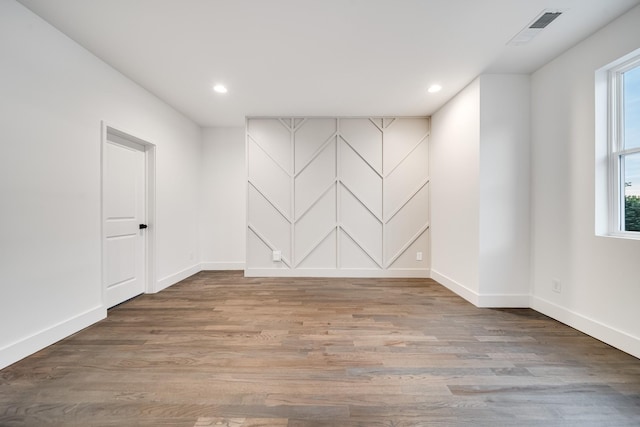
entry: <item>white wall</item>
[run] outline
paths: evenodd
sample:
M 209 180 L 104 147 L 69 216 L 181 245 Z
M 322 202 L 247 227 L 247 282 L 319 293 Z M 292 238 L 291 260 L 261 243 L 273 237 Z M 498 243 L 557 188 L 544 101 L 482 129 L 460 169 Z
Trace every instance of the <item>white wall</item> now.
M 200 247 L 201 265 L 204 270 L 243 269 L 245 265 L 246 189 L 245 145 L 245 128 L 206 128 L 203 133 L 203 143 L 201 160 L 202 180 L 200 219 Z
M 5 366 L 104 317 L 106 312 L 101 300 L 101 236 L 100 155 L 101 121 L 157 145 L 157 275 L 159 287 L 167 286 L 198 269 L 197 213 L 199 177 L 200 130 L 197 126 L 130 81 L 14 1 L 0 1 L 0 127 L 2 134 L 0 149 L 0 333 L 0 367 Z
M 479 292 L 479 227 L 480 121 L 480 80 L 476 79 L 432 116 L 432 131 L 430 143 L 431 195 L 431 222 L 432 226 L 431 247 L 431 275 L 435 279 L 470 301 L 474 300 Z
M 640 241 L 595 236 L 595 120 L 594 73 L 599 68 L 637 48 L 640 42 L 640 6 L 632 10 L 534 73 L 532 79 L 532 271 L 533 296 L 532 306 L 536 309 L 632 354 L 640 358 L 640 324 L 638 317 L 638 302 L 640 298 Z M 561 293 L 552 292 L 552 279 L 560 280 L 562 288 Z
M 247 275 L 346 276 L 408 276 L 427 277 L 429 273 L 429 187 L 428 152 L 429 118 L 249 118 L 247 124 L 248 205 L 247 224 Z M 281 251 L 283 259 L 273 262 L 272 251 Z
M 482 75 L 457 95 L 432 117 L 433 128 L 431 142 L 432 198 L 432 277 L 478 306 L 495 306 L 526 307 L 529 303 L 529 264 L 530 260 L 529 213 L 529 77 L 521 75 Z
M 482 297 L 481 305 L 488 306 L 500 305 L 519 306 L 528 306 L 530 291 L 530 82 L 529 75 L 490 75 L 480 75 L 480 126 L 479 237 L 479 278 Z M 494 295 L 497 300 L 492 301 Z

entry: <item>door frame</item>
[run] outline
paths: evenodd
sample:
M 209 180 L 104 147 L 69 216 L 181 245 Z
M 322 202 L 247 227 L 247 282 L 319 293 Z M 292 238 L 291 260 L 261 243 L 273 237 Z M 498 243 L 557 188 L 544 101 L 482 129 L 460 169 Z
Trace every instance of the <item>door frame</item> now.
M 100 223 L 101 237 L 101 299 L 103 307 L 107 304 L 106 299 L 106 232 L 104 223 L 106 216 L 106 204 L 104 198 L 104 193 L 106 164 L 106 146 L 109 135 L 113 135 L 136 143 L 144 147 L 145 169 L 145 204 L 147 229 L 145 235 L 145 274 L 144 293 L 157 293 L 156 274 L 156 150 L 156 145 L 144 139 L 139 138 L 119 127 L 113 126 L 105 121 L 101 121 L 101 141 L 100 188 L 100 194 L 101 216 Z

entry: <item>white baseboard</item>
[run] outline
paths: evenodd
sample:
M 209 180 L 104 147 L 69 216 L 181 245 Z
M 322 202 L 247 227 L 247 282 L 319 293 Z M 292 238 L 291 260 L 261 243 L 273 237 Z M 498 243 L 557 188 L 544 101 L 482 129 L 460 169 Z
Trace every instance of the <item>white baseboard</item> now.
M 201 262 L 203 263 L 196 264 L 186 269 L 174 274 L 165 277 L 157 282 L 154 293 L 158 292 L 191 276 L 201 271 L 208 270 L 243 270 L 245 266 L 245 262 Z
M 529 308 L 531 296 L 528 294 L 480 294 L 477 306 L 483 308 Z
M 634 356 L 640 359 L 640 338 L 636 337 L 575 312 L 544 299 L 537 297 L 531 297 L 531 308 L 554 319 L 559 321 L 595 338 Z
M 431 271 L 431 278 L 471 303 L 478 307 L 487 308 L 529 308 L 531 297 L 529 294 L 481 294 L 432 269 Z
M 197 273 L 201 271 L 201 267 L 199 263 L 181 271 L 165 277 L 158 281 L 155 287 L 154 293 L 156 293 Z
M 476 306 L 478 306 L 479 302 L 479 297 L 478 293 L 472 290 L 450 278 L 432 269 L 431 272 L 431 278 L 453 292 L 466 300 Z
M 430 269 L 391 269 L 387 270 L 373 269 L 297 269 L 293 270 L 289 269 L 265 269 L 249 268 L 245 270 L 245 277 L 334 277 L 338 278 L 342 277 L 357 278 L 430 278 Z
M 203 271 L 209 271 L 230 270 L 245 270 L 245 262 L 202 262 L 200 265 L 200 269 Z
M 54 325 L 30 336 L 21 339 L 0 349 L 0 369 L 2 369 L 75 333 L 105 318 L 107 314 L 106 307 L 100 306 L 77 315 L 69 319 Z

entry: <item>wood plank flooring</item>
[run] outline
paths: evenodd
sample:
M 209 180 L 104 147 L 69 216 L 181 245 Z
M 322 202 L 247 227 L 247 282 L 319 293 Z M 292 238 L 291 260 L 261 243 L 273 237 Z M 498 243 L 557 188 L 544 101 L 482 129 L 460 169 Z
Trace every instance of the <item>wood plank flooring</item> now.
M 266 426 L 295 427 L 361 426 L 365 427 L 462 426 L 640 426 L 640 361 L 529 309 L 477 309 L 430 279 L 322 279 L 244 278 L 241 272 L 202 272 L 158 294 L 141 296 L 109 311 L 108 318 L 0 372 L 0 426 L 169 426 L 192 427 L 219 426 L 248 427 Z

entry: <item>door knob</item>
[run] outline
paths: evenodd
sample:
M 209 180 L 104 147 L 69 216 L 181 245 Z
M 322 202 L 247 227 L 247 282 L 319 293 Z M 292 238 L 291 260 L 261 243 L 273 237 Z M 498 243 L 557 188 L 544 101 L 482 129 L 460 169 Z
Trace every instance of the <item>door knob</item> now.
M 145 229 L 149 227 L 145 224 L 139 224 L 139 229 Z

